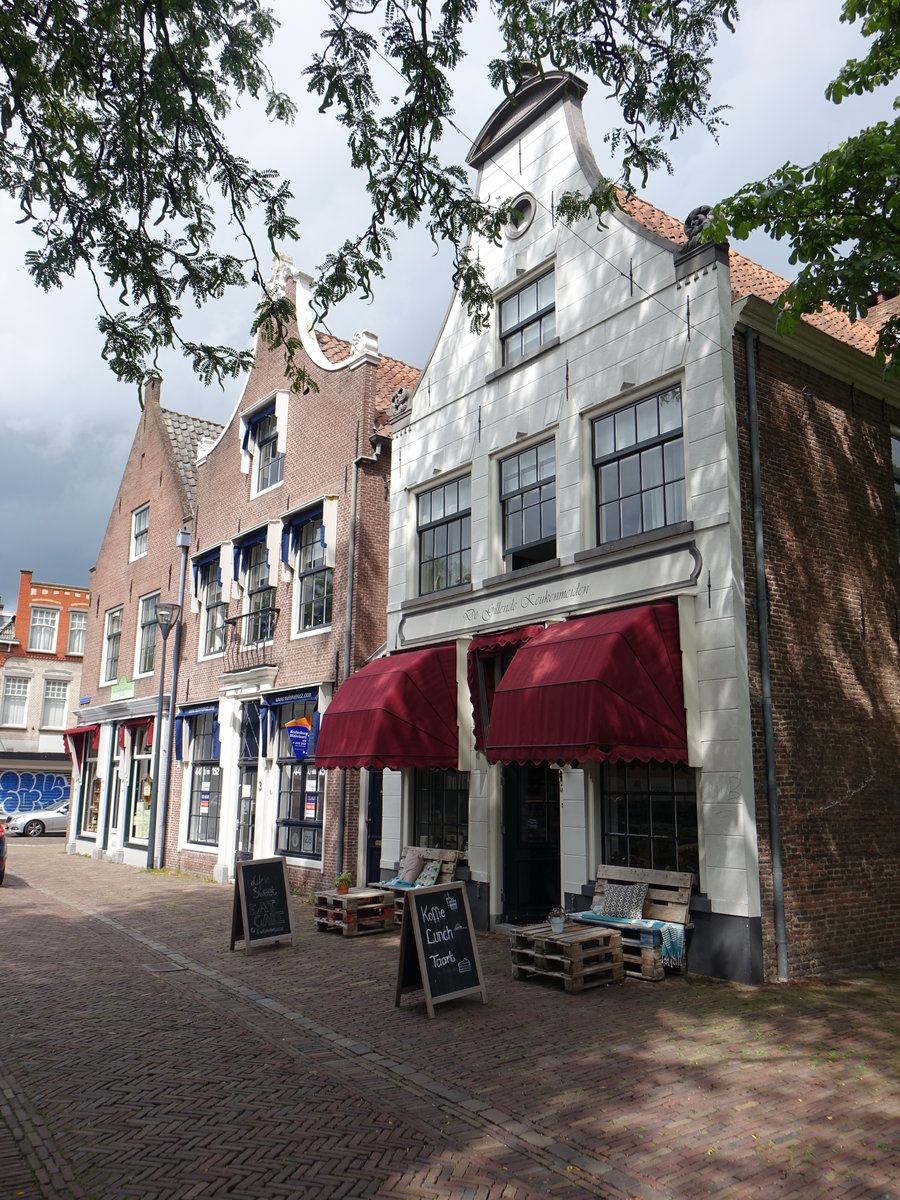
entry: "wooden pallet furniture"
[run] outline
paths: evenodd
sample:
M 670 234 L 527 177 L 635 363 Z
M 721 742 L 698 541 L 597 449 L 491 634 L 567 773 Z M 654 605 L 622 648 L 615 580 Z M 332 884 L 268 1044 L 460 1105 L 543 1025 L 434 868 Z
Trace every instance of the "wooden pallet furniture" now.
M 554 933 L 547 922 L 510 931 L 510 945 L 513 979 L 520 980 L 541 977 L 561 982 L 566 993 L 579 993 L 589 988 L 624 982 L 622 938 L 618 931 L 604 927 L 590 928 L 568 922 L 561 933 Z
M 686 934 L 692 927 L 689 917 L 691 892 L 694 876 L 689 872 L 671 872 L 600 864 L 594 885 L 594 901 L 605 894 L 607 884 L 648 884 L 648 889 L 642 912 L 643 919 L 662 921 L 683 926 Z M 642 929 L 618 918 L 607 927 L 620 930 L 622 940 L 625 974 L 646 981 L 658 981 L 664 978 L 662 943 L 662 931 L 658 929 Z M 602 918 L 590 921 L 590 927 L 602 927 Z M 685 946 L 682 970 L 687 974 L 687 950 Z M 575 913 L 576 922 L 582 914 Z
M 318 931 L 336 930 L 346 937 L 351 937 L 394 930 L 394 911 L 393 896 L 380 889 L 368 888 L 355 888 L 346 893 L 339 893 L 333 890 L 315 892 L 313 899 L 315 923 Z
M 453 882 L 457 864 L 463 856 L 461 851 L 416 846 L 412 847 L 404 847 L 400 862 L 411 848 L 421 855 L 425 862 L 440 861 L 441 866 L 436 885 Z M 410 888 L 390 887 L 387 882 L 372 882 L 367 886 L 388 891 L 394 898 L 394 924 L 401 925 L 406 895 Z

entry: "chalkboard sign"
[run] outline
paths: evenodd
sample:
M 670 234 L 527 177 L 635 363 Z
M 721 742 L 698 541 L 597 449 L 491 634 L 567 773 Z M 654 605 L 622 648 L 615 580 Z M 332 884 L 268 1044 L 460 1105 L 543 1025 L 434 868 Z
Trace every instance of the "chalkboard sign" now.
M 465 883 L 457 881 L 434 887 L 406 890 L 401 936 L 395 1006 L 399 1006 L 402 993 L 416 989 L 424 990 L 428 1017 L 434 1017 L 434 1004 L 478 993 L 486 1004 L 486 996 L 466 892 Z
M 283 940 L 293 941 L 292 921 L 289 900 L 289 890 L 286 861 L 281 856 L 273 858 L 238 861 L 235 866 L 235 875 L 231 946 L 233 952 L 236 941 L 243 941 L 247 951 Z

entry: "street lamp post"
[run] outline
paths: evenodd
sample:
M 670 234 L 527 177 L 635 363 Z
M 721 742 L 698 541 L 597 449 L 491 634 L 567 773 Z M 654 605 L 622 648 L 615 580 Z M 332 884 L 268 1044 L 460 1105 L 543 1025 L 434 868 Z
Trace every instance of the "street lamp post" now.
M 156 721 L 154 728 L 152 774 L 147 856 L 147 868 L 152 869 L 155 865 L 157 838 L 158 780 L 160 749 L 162 738 L 162 721 L 165 674 L 166 644 L 168 634 L 178 618 L 181 607 L 178 603 L 156 603 L 156 622 L 162 638 L 162 648 L 159 691 Z

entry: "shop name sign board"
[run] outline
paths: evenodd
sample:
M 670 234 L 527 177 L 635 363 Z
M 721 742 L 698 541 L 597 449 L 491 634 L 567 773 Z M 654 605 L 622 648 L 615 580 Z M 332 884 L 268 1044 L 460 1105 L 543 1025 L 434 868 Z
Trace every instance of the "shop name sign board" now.
M 479 995 L 486 1004 L 486 994 L 464 881 L 432 887 L 411 889 L 405 893 L 395 1005 L 399 1006 L 402 994 L 412 990 L 423 989 L 429 1018 L 433 1017 L 435 1004 L 470 995 Z
M 232 952 L 237 941 L 242 941 L 247 952 L 259 947 L 281 941 L 293 942 L 293 935 L 286 861 L 280 856 L 275 858 L 238 861 L 235 867 L 235 873 L 231 945 Z

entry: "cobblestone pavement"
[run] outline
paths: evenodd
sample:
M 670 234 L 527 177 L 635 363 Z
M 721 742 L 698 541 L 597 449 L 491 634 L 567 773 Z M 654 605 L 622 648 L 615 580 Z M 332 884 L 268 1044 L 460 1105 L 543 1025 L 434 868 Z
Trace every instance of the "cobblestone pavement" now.
M 5 1200 L 254 1198 L 371 1196 L 463 1200 L 605 1197 L 650 1200 L 900 1197 L 900 970 L 823 983 L 751 989 L 694 978 L 618 985 L 569 996 L 549 983 L 511 980 L 507 937 L 478 935 L 488 1003 L 467 999 L 442 1004 L 430 1020 L 418 992 L 394 1006 L 399 940 L 395 933 L 351 939 L 316 931 L 309 905 L 294 898 L 295 944 L 229 952 L 233 891 L 209 882 L 67 856 L 61 839 L 12 840 L 6 884 L 0 890 L 0 990 L 3 1030 L 0 1054 L 0 1196 Z

